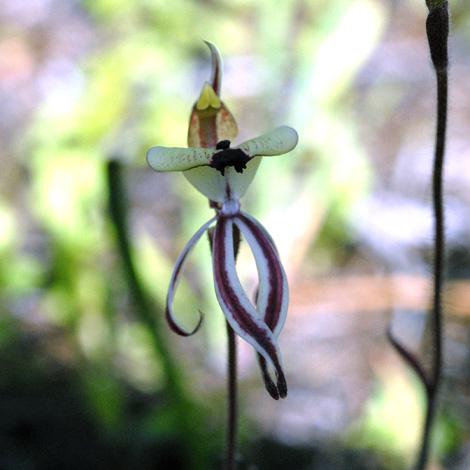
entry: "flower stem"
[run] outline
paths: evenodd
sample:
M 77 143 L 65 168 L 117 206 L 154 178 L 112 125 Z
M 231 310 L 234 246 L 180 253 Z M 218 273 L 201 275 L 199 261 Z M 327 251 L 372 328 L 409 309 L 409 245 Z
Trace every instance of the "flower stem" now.
M 437 116 L 433 173 L 432 182 L 434 221 L 434 288 L 432 318 L 433 330 L 433 342 L 434 348 L 431 375 L 425 384 L 426 388 L 427 405 L 421 447 L 416 467 L 417 470 L 423 470 L 428 460 L 431 430 L 436 412 L 436 400 L 441 380 L 442 370 L 442 322 L 442 293 L 445 270 L 445 216 L 443 198 L 443 174 L 447 120 L 448 96 L 448 58 L 447 45 L 449 30 L 449 15 L 447 2 L 441 2 L 439 6 L 431 7 L 426 23 L 426 27 L 431 56 L 436 73 L 437 91 Z
M 237 375 L 237 357 L 236 334 L 230 325 L 226 320 L 226 327 L 228 340 L 227 347 L 228 352 L 227 373 L 227 420 L 225 456 L 225 470 L 236 470 L 237 466 L 236 462 L 237 446 L 238 424 L 238 398 Z M 237 258 L 241 241 L 241 235 L 238 227 L 234 226 L 233 235 L 234 257 Z M 210 228 L 207 233 L 212 251 L 213 248 L 214 230 Z
M 226 324 L 228 339 L 228 381 L 227 422 L 225 470 L 236 470 L 237 427 L 238 423 L 238 400 L 237 377 L 237 355 L 236 336 L 234 331 L 227 321 Z
M 443 356 L 442 347 L 443 327 L 442 298 L 445 270 L 445 211 L 443 199 L 443 175 L 447 121 L 448 95 L 448 51 L 449 17 L 448 2 L 441 0 L 427 1 L 429 12 L 426 22 L 426 29 L 432 62 L 436 73 L 437 91 L 437 116 L 432 180 L 432 195 L 434 222 L 434 255 L 433 286 L 433 302 L 431 314 L 432 332 L 432 360 L 429 374 L 425 369 L 421 360 L 413 353 L 407 349 L 389 332 L 389 338 L 396 349 L 399 353 L 415 371 L 425 387 L 426 399 L 426 411 L 420 450 L 415 469 L 424 470 L 428 461 L 432 427 L 436 414 L 438 393 L 441 381 Z
M 436 399 L 441 380 L 442 368 L 442 290 L 444 281 L 445 263 L 445 231 L 444 227 L 445 219 L 443 200 L 443 165 L 445 149 L 445 137 L 446 129 L 448 82 L 447 71 L 436 71 L 437 83 L 437 124 L 433 178 L 433 204 L 435 228 L 434 279 L 434 294 L 432 315 L 433 331 L 433 340 L 434 350 L 431 376 L 426 385 L 427 406 L 421 447 L 416 469 L 423 470 L 428 459 L 430 434 L 436 411 Z

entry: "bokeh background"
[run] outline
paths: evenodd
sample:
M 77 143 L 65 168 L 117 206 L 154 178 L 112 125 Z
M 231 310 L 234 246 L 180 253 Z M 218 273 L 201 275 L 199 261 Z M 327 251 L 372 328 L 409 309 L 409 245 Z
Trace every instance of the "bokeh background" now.
M 289 317 L 279 340 L 289 384 L 288 399 L 276 403 L 265 393 L 252 348 L 240 342 L 240 469 L 406 469 L 417 452 L 424 404 L 423 388 L 389 344 L 384 333 L 390 324 L 395 334 L 426 361 L 430 350 L 426 312 L 429 306 L 432 229 L 430 182 L 434 132 L 435 86 L 424 29 L 427 8 L 422 0 L 199 0 L 0 0 L 0 469 L 220 469 L 224 446 L 226 349 L 224 322 L 213 293 L 208 242 L 199 243 L 175 301 L 185 324 L 194 325 L 199 307 L 205 314 L 205 326 L 196 336 L 184 339 L 172 334 L 163 320 L 163 306 L 172 267 L 187 239 L 212 215 L 205 199 L 179 174 L 155 174 L 146 165 L 145 152 L 152 145 L 185 146 L 189 111 L 210 71 L 210 56 L 203 39 L 216 43 L 224 58 L 223 98 L 239 122 L 239 142 L 283 123 L 295 127 L 301 136 L 297 150 L 283 157 L 264 160 L 242 207 L 263 222 L 276 241 L 289 276 L 291 293 Z M 444 383 L 434 435 L 433 469 L 463 470 L 470 467 L 470 161 L 470 10 L 466 0 L 450 0 L 452 13 L 450 103 L 446 173 L 448 264 L 446 296 Z M 254 292 L 256 274 L 251 256 L 242 251 L 238 265 L 247 289 Z

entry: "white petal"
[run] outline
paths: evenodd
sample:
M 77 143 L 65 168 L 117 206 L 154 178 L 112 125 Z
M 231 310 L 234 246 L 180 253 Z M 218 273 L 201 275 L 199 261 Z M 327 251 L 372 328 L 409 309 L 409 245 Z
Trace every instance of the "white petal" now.
M 192 169 L 184 172 L 183 174 L 190 183 L 200 192 L 213 201 L 222 203 L 229 198 L 237 200 L 244 195 L 255 175 L 260 163 L 261 159 L 255 159 L 249 161 L 245 170 L 241 173 L 237 173 L 233 167 L 226 167 L 224 177 L 218 170 L 208 167 L 201 167 Z
M 181 171 L 209 164 L 216 150 L 214 149 L 192 148 L 169 148 L 160 146 L 156 146 L 149 149 L 147 153 L 147 161 L 150 167 L 157 171 L 163 172 L 170 171 Z

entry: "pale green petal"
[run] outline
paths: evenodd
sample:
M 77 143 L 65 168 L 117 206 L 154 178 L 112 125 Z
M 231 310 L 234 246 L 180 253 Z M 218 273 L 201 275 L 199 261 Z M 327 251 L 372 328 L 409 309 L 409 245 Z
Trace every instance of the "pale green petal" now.
M 236 147 L 242 150 L 251 157 L 258 156 L 271 156 L 284 154 L 292 150 L 296 145 L 298 141 L 298 134 L 293 128 L 286 126 L 281 126 L 260 136 L 247 141 Z
M 228 182 L 230 186 L 232 199 L 239 199 L 245 194 L 255 175 L 261 162 L 261 158 L 257 158 L 247 162 L 246 169 L 241 173 L 236 172 L 234 168 L 232 167 L 226 169 L 226 176 Z
M 216 150 L 214 149 L 192 148 L 169 148 L 160 146 L 156 146 L 149 149 L 147 153 L 147 161 L 150 167 L 157 171 L 163 172 L 170 171 L 182 171 L 209 164 Z
M 237 200 L 243 196 L 253 179 L 260 163 L 261 159 L 257 158 L 248 162 L 245 170 L 241 173 L 236 172 L 233 167 L 226 167 L 224 177 L 218 170 L 208 167 L 199 167 L 184 172 L 183 174 L 190 183 L 200 192 L 213 201 L 222 203 L 229 198 Z
M 226 185 L 226 181 L 225 177 L 221 175 L 221 173 L 213 168 L 203 166 L 183 172 L 184 177 L 200 192 L 208 198 L 216 202 L 222 202 Z

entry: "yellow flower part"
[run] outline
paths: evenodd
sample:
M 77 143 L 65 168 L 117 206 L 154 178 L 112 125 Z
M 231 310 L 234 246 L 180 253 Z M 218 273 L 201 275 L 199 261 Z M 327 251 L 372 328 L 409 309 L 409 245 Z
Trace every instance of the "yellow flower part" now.
M 196 109 L 199 111 L 205 110 L 210 107 L 210 108 L 219 109 L 221 106 L 221 102 L 214 90 L 207 81 L 204 85 L 199 98 L 196 104 Z

